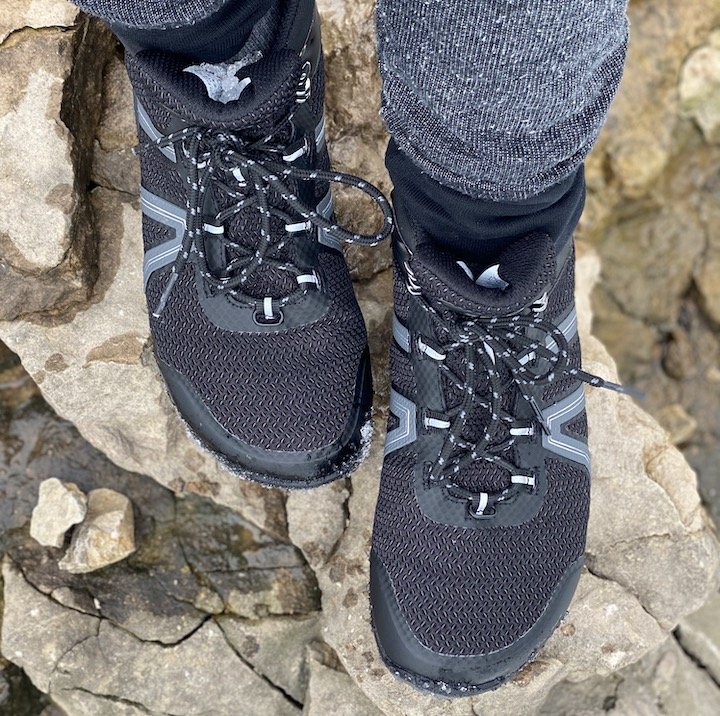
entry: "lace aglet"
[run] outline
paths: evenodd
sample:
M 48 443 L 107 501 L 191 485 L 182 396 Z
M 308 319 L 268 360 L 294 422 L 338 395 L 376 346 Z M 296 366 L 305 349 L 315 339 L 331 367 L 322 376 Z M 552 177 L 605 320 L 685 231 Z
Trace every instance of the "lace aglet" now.
M 608 389 L 620 394 L 627 395 L 643 401 L 646 397 L 646 392 L 631 386 L 626 386 L 603 379 L 598 376 L 592 375 L 583 371 L 578 371 L 578 377 L 585 383 L 593 387 Z
M 637 388 L 630 386 L 626 386 L 608 381 L 604 381 L 602 386 L 620 394 L 627 395 L 635 398 L 639 400 L 644 400 L 647 396 L 646 392 Z
M 159 319 L 165 307 L 170 294 L 178 278 L 178 273 L 173 273 L 170 278 L 167 285 L 164 290 L 156 307 L 152 314 L 154 318 Z

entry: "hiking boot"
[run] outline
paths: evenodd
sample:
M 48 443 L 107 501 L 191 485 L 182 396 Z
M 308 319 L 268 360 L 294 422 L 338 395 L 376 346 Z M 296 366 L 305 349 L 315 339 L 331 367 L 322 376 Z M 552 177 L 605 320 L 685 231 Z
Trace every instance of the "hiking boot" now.
M 323 64 L 319 23 L 314 1 L 286 0 L 280 3 L 278 26 L 270 52 L 250 51 L 222 65 L 194 64 L 184 57 L 154 51 L 127 54 L 127 67 L 134 90 L 140 145 L 145 262 L 144 279 L 156 359 L 176 407 L 194 437 L 234 471 L 267 485 L 291 488 L 313 487 L 349 474 L 357 467 L 369 442 L 372 390 L 366 331 L 341 250 L 341 240 L 374 245 L 391 233 L 390 206 L 378 190 L 353 176 L 330 172 L 325 136 Z M 386 217 L 382 230 L 374 235 L 355 234 L 335 224 L 329 182 L 339 182 L 362 189 L 376 201 Z
M 530 235 L 511 242 L 491 265 L 469 265 L 436 248 L 419 226 L 396 206 L 393 344 L 391 348 L 392 389 L 385 455 L 373 535 L 370 592 L 373 626 L 382 657 L 391 670 L 420 689 L 448 696 L 462 696 L 499 687 L 526 664 L 544 643 L 564 616 L 576 587 L 583 562 L 590 495 L 590 463 L 583 383 L 620 389 L 582 371 L 574 298 L 574 251 L 572 239 L 557 247 L 547 235 Z

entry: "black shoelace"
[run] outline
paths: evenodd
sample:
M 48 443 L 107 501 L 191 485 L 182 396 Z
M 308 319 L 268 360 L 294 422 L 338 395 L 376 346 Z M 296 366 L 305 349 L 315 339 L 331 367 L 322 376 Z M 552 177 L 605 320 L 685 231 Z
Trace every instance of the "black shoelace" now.
M 421 341 L 418 349 L 438 361 L 441 372 L 463 396 L 461 402 L 444 413 L 428 418 L 428 426 L 448 431 L 443 446 L 429 473 L 430 482 L 446 489 L 453 497 L 469 501 L 469 513 L 476 518 L 491 516 L 497 506 L 510 501 L 522 490 L 535 491 L 535 477 L 513 463 L 506 453 L 516 440 L 513 429 L 534 431 L 536 423 L 542 431 L 550 432 L 530 389 L 537 386 L 549 385 L 564 377 L 571 377 L 586 384 L 628 394 L 637 392 L 571 366 L 568 340 L 558 326 L 541 313 L 519 314 L 507 317 L 470 317 L 435 308 L 423 295 L 419 299 L 437 329 L 437 334 L 448 338 L 441 346 L 431 346 Z M 455 483 L 459 473 L 476 461 L 487 461 L 510 473 L 510 484 L 499 493 L 473 492 Z M 531 407 L 536 420 L 531 427 L 503 409 L 503 396 L 514 388 Z M 479 407 L 487 412 L 482 437 L 475 441 L 463 438 L 472 415 Z M 464 375 L 459 375 L 447 365 L 447 354 L 463 350 Z
M 285 236 L 274 240 L 271 230 L 271 217 L 275 216 L 289 223 L 294 221 L 287 212 L 270 204 L 271 189 L 285 205 L 315 228 L 326 230 L 329 235 L 340 241 L 370 246 L 375 246 L 390 236 L 393 226 L 393 216 L 389 202 L 378 188 L 356 176 L 337 172 L 299 168 L 282 159 L 287 147 L 270 143 L 286 120 L 261 141 L 248 143 L 232 132 L 198 127 L 189 127 L 144 144 L 140 148 L 175 146 L 178 156 L 183 156 L 189 162 L 186 228 L 180 252 L 172 267 L 170 276 L 153 314 L 156 318 L 160 316 L 178 279 L 186 267 L 192 252 L 196 252 L 200 270 L 205 280 L 218 292 L 225 292 L 242 301 L 241 289 L 253 273 L 264 264 L 299 275 L 300 271 L 289 262 L 277 258 L 290 239 Z M 287 182 L 293 179 L 297 181 L 317 181 L 342 184 L 359 189 L 370 197 L 379 207 L 383 216 L 383 226 L 377 234 L 358 234 L 327 219 L 301 201 Z M 236 215 L 253 206 L 261 216 L 259 235 L 256 246 L 252 249 L 231 240 L 223 234 L 207 234 L 206 224 L 221 228 Z M 212 272 L 207 264 L 205 246 L 207 241 L 220 241 L 226 247 L 233 249 L 236 256 L 219 276 Z M 203 217 L 206 193 L 213 184 L 233 202 L 209 222 Z M 275 302 L 278 308 L 302 299 L 309 289 L 302 288 Z

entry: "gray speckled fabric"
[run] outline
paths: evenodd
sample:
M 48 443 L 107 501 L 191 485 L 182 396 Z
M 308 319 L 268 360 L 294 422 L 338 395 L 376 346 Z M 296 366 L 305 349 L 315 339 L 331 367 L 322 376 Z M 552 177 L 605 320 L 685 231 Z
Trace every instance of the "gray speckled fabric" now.
M 172 27 L 186 25 L 207 17 L 228 1 L 226 0 L 72 0 L 75 4 L 83 10 L 110 22 L 123 23 L 132 27 L 146 28 Z
M 519 200 L 537 194 L 575 171 L 590 150 L 602 126 L 623 72 L 627 34 L 626 0 L 588 0 L 568 2 L 557 0 L 379 0 L 377 17 L 380 64 L 383 80 L 383 115 L 396 142 L 423 170 L 444 184 L 471 195 L 494 200 Z
M 530 198 L 571 175 L 583 161 L 597 138 L 622 75 L 627 41 L 626 0 L 584 0 L 578 3 L 555 0 L 378 0 L 377 19 L 380 65 L 383 78 L 383 115 L 398 146 L 425 172 L 443 184 L 478 198 L 509 201 Z M 139 26 L 185 24 L 209 16 L 225 0 L 77 0 L 83 9 L 111 20 Z

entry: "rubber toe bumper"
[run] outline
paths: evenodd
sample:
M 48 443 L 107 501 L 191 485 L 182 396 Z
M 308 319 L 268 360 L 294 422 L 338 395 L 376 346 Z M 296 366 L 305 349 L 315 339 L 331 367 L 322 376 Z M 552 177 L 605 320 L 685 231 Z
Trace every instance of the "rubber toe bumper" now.
M 371 552 L 370 565 L 370 598 L 374 632 L 381 655 L 389 669 L 421 690 L 447 696 L 465 696 L 499 687 L 530 661 L 553 632 L 566 612 L 576 588 L 582 565 L 582 558 L 568 569 L 538 621 L 518 640 L 505 648 L 495 652 L 474 656 L 452 656 L 434 652 L 422 644 L 415 636 L 401 612 L 387 571 L 375 554 Z
M 366 349 L 359 367 L 355 396 L 350 418 L 341 436 L 333 443 L 317 450 L 297 452 L 267 450 L 253 446 L 228 432 L 214 417 L 193 389 L 187 379 L 174 369 L 158 359 L 158 364 L 166 382 L 170 394 L 181 416 L 197 439 L 231 469 L 244 476 L 269 486 L 293 489 L 315 487 L 346 476 L 358 466 L 364 445 L 365 427 L 371 419 L 372 405 L 372 381 L 369 353 Z

